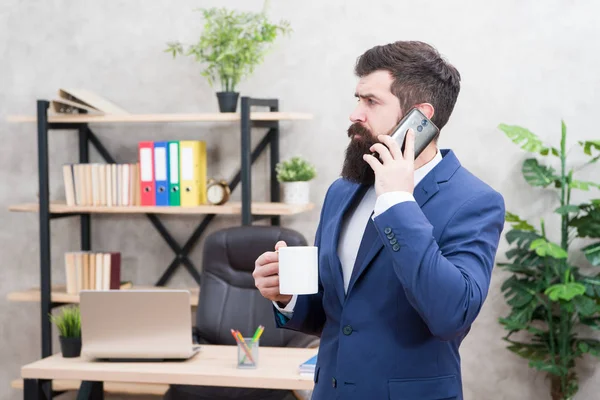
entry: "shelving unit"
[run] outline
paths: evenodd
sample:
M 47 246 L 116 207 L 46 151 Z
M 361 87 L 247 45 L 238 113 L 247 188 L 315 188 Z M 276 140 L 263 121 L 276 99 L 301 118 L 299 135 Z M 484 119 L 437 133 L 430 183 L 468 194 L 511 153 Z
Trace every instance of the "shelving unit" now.
M 279 161 L 279 121 L 309 120 L 312 115 L 301 113 L 279 112 L 278 99 L 258 99 L 242 96 L 240 113 L 152 114 L 104 115 L 73 114 L 69 115 L 48 114 L 49 102 L 45 100 L 37 100 L 37 116 L 14 116 L 7 118 L 11 123 L 37 123 L 39 190 L 39 202 L 9 206 L 9 210 L 16 212 L 35 212 L 39 214 L 40 268 L 40 287 L 24 291 L 9 294 L 8 299 L 12 301 L 41 301 L 41 358 L 52 356 L 52 334 L 49 314 L 53 307 L 79 301 L 79 297 L 67 294 L 63 288 L 51 285 L 51 261 L 50 222 L 54 219 L 76 216 L 80 218 L 81 251 L 91 251 L 91 215 L 99 213 L 112 214 L 144 214 L 176 255 L 173 260 L 156 283 L 156 287 L 164 286 L 179 266 L 183 265 L 199 286 L 200 275 L 188 255 L 216 215 L 241 215 L 241 225 L 250 225 L 257 219 L 269 218 L 272 225 L 280 225 L 280 216 L 299 214 L 313 209 L 313 204 L 299 206 L 279 203 L 279 183 L 276 178 L 275 166 Z M 124 206 L 120 207 L 68 206 L 63 203 L 51 203 L 49 197 L 49 166 L 48 142 L 50 130 L 77 130 L 79 142 L 79 163 L 89 163 L 90 143 L 107 163 L 117 163 L 90 128 L 92 124 L 121 123 L 191 123 L 195 122 L 238 122 L 241 142 L 240 169 L 229 183 L 232 193 L 241 183 L 241 202 L 227 202 L 221 206 L 175 207 Z M 270 156 L 270 202 L 251 203 L 251 164 L 268 148 Z M 205 215 L 202 220 L 187 241 L 182 245 L 178 244 L 157 216 L 166 214 L 177 215 Z M 251 148 L 251 128 L 268 128 L 267 132 L 255 148 Z M 270 108 L 268 112 L 250 111 L 253 106 Z M 48 400 L 52 398 L 52 387 L 45 390 Z M 190 305 L 197 303 L 197 294 Z

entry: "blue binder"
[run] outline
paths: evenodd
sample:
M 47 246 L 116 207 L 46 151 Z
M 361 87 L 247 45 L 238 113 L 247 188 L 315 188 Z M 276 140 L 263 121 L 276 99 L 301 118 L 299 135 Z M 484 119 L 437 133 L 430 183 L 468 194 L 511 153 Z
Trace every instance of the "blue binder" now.
M 169 183 L 168 179 L 169 173 L 169 166 L 167 142 L 154 142 L 154 162 L 155 184 L 155 192 L 156 206 L 169 206 Z

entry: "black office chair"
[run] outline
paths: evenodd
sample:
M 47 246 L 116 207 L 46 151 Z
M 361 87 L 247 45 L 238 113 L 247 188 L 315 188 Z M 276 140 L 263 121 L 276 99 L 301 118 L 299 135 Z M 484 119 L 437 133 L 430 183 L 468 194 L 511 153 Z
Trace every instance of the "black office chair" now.
M 245 337 L 252 336 L 258 325 L 265 325 L 265 330 L 260 339 L 260 347 L 270 346 L 283 347 L 318 347 L 318 338 L 293 331 L 276 328 L 271 301 L 264 299 L 256 288 L 252 274 L 256 260 L 264 251 L 273 251 L 275 243 L 280 240 L 285 241 L 289 246 L 306 245 L 306 240 L 299 232 L 276 226 L 240 226 L 214 232 L 206 238 L 203 251 L 202 278 L 196 317 L 195 338 L 199 344 L 217 344 L 236 345 L 229 329 L 238 329 Z M 171 385 L 165 396 L 165 400 L 239 399 L 284 400 L 297 398 L 292 391 L 263 389 L 178 385 Z M 232 360 L 233 366 L 237 360 Z

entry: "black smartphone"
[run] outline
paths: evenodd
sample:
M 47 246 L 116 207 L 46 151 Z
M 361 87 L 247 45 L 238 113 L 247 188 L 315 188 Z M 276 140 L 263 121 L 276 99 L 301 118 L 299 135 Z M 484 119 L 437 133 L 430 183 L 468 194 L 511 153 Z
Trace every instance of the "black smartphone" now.
M 417 158 L 421 153 L 439 134 L 439 128 L 417 108 L 412 108 L 392 131 L 391 136 L 396 142 L 400 144 L 402 152 L 404 153 L 406 133 L 407 133 L 408 129 L 412 129 L 415 135 L 415 142 L 414 146 L 415 158 Z

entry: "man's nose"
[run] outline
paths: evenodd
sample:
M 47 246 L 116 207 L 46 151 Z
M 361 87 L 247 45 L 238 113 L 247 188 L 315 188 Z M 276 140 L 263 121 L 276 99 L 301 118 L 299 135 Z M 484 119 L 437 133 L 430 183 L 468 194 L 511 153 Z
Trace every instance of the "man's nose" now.
M 350 121 L 353 123 L 359 122 L 364 123 L 366 122 L 366 115 L 360 105 L 358 105 L 350 115 Z

